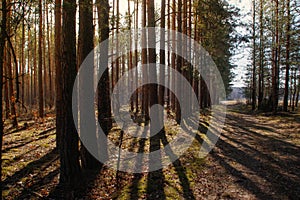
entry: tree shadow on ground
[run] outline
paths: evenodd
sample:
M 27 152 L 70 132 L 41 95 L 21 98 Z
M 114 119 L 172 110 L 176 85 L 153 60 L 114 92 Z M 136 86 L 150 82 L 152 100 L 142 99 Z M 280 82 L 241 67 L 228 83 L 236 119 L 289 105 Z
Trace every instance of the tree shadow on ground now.
M 178 176 L 180 181 L 180 184 L 183 190 L 183 196 L 185 199 L 189 199 L 194 200 L 195 198 L 191 189 L 190 183 L 188 178 L 186 174 L 186 171 L 181 162 L 180 159 L 177 159 L 173 164 L 173 165 Z M 166 148 L 169 143 L 165 134 L 165 132 L 163 132 L 163 133 L 161 136 L 161 140 L 163 144 L 164 147 Z M 169 152 L 168 156 L 169 156 L 170 159 L 174 158 L 175 155 L 171 149 L 169 148 L 167 152 Z
M 2 184 L 4 185 L 4 190 L 9 189 L 9 195 L 13 195 L 15 199 L 28 199 L 32 198 L 37 199 L 43 199 L 47 194 L 47 189 L 50 188 L 45 188 L 48 184 L 55 185 L 53 179 L 58 176 L 59 171 L 57 163 L 59 158 L 58 154 L 57 149 L 53 149 L 40 158 L 36 160 L 31 162 L 21 169 L 10 176 L 6 177 Z M 40 190 L 44 190 L 44 194 L 41 194 Z
M 2 150 L 4 152 L 2 153 L 7 153 L 9 151 L 13 149 L 19 148 L 24 146 L 35 141 L 44 139 L 49 137 L 55 134 L 55 132 L 51 132 L 56 128 L 51 128 L 47 130 L 41 132 L 36 135 L 36 138 L 33 138 L 32 135 L 21 139 L 19 140 L 14 141 L 14 145 L 7 147 Z
M 186 174 L 186 170 L 183 166 L 181 162 L 177 157 L 172 150 L 168 145 L 169 143 L 166 134 L 165 130 L 162 130 L 160 133 L 152 137 L 151 140 L 150 145 L 153 145 L 151 149 L 151 152 L 157 150 L 161 148 L 160 144 L 162 144 L 165 149 L 165 151 L 170 160 L 175 160 L 172 165 L 179 179 L 180 185 L 182 189 L 182 197 L 185 199 L 189 199 L 194 200 L 195 198 L 192 191 L 190 184 L 190 182 Z M 164 174 L 162 169 L 152 172 L 148 173 L 147 192 L 147 199 L 166 199 L 166 197 L 164 189 L 166 186 Z M 150 165 L 151 163 L 151 157 L 150 159 Z M 162 165 L 163 164 L 159 163 L 160 165 Z M 157 165 L 158 163 L 154 163 Z
M 153 156 L 153 154 L 149 154 L 149 167 L 150 171 L 153 166 L 159 168 L 158 170 L 149 172 L 148 174 L 147 181 L 147 199 L 162 199 L 160 200 L 166 199 L 164 188 L 165 179 L 162 168 L 163 168 L 162 163 L 161 157 Z M 157 134 L 151 137 L 150 140 L 150 152 L 153 152 L 161 149 L 161 148 L 160 144 L 161 140 L 160 136 L 164 134 L 164 129 Z
M 244 188 L 254 195 L 259 199 L 297 199 L 300 195 L 300 147 L 280 139 L 271 135 L 260 133 L 263 131 L 275 132 L 272 127 L 265 127 L 256 124 L 250 120 L 252 116 L 248 115 L 247 120 L 239 115 L 229 113 L 227 116 L 227 125 L 213 152 L 211 154 L 213 158 L 235 178 L 237 184 Z M 200 124 L 205 131 L 206 126 Z
M 14 163 L 19 161 L 23 159 L 24 157 L 25 156 L 35 151 L 41 147 L 39 146 L 37 146 L 30 149 L 30 150 L 23 153 L 17 156 L 13 156 L 15 157 L 12 159 L 3 159 L 2 157 L 2 161 L 4 161 L 6 162 L 3 162 L 2 167 L 5 167 L 13 165 Z
M 71 198 L 86 199 L 88 195 L 94 187 L 94 184 L 97 179 L 98 179 L 101 172 L 104 168 L 103 164 L 102 166 L 101 164 L 98 169 L 90 170 L 82 170 L 81 173 L 82 181 L 75 190 L 74 197 Z M 63 185 L 59 184 L 57 184 L 56 187 L 51 190 L 47 198 L 45 199 L 65 199 L 64 192 L 65 194 L 65 188 Z M 59 170 L 58 168 L 58 172 L 59 174 Z
M 135 173 L 133 176 L 132 184 L 130 188 L 130 199 L 133 200 L 138 200 L 139 198 L 139 183 L 143 177 L 143 174 L 139 173 Z M 141 153 L 145 151 L 145 147 L 146 141 L 145 137 L 147 133 L 147 129 L 144 129 L 142 136 L 138 143 L 139 143 L 138 153 Z M 140 165 L 143 161 L 143 157 L 139 156 L 137 158 L 137 164 L 136 168 L 139 167 L 140 167 Z
M 45 155 L 39 159 L 30 163 L 23 168 L 12 175 L 7 177 L 3 182 L 3 184 L 7 186 L 19 181 L 20 180 L 24 177 L 27 176 L 35 170 L 37 170 L 41 171 L 45 169 L 55 161 L 58 160 L 58 154 L 57 149 L 53 149 L 53 150 L 49 152 Z
M 42 195 L 38 193 L 44 185 L 47 185 L 51 183 L 55 177 L 57 177 L 59 173 L 59 168 L 56 168 L 56 169 L 50 172 L 45 176 L 41 177 L 36 177 L 31 180 L 31 182 L 34 182 L 30 186 L 25 188 L 19 196 L 14 199 L 18 200 L 22 200 L 30 198 L 35 195 L 35 199 L 39 198 L 44 199 L 46 198 Z

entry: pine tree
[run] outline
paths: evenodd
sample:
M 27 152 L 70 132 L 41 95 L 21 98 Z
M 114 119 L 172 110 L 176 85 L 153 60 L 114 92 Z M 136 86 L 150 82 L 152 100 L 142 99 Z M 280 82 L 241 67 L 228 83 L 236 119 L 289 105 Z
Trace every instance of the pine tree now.
M 55 79 L 56 87 L 56 145 L 59 149 L 62 129 L 62 125 L 63 117 L 62 113 L 64 108 L 60 105 L 64 102 L 62 102 L 62 95 L 63 95 L 62 91 L 62 87 L 61 87 L 63 79 L 62 74 L 62 68 L 61 61 L 62 63 L 61 56 L 61 40 L 62 42 L 61 34 L 62 24 L 61 17 L 62 19 L 61 6 L 61 0 L 55 0 L 55 42 L 56 40 L 55 47 L 55 63 L 56 81 Z
M 291 16 L 290 5 L 290 0 L 286 0 L 287 19 L 286 22 L 286 64 L 285 87 L 284 100 L 283 109 L 284 111 L 288 111 L 288 101 L 289 92 L 289 88 L 290 64 L 290 28 L 290 21 Z
M 62 120 L 60 128 L 61 128 L 60 133 L 60 182 L 64 187 L 65 194 L 65 198 L 69 199 L 74 198 L 73 193 L 76 188 L 80 182 L 80 176 L 81 172 L 79 162 L 78 136 L 73 119 L 72 112 L 72 96 L 73 86 L 76 76 L 77 71 L 76 60 L 76 33 L 75 29 L 76 21 L 76 2 L 72 0 L 65 0 L 63 3 L 63 15 L 62 38 L 62 68 L 61 72 L 63 77 L 60 93 L 61 91 L 62 101 L 60 105 L 63 109 L 59 109 L 62 111 L 58 117 Z
M 98 120 L 101 128 L 107 136 L 112 127 L 112 120 L 110 94 L 110 90 L 109 73 L 107 69 L 103 74 L 99 82 L 98 89 Z M 109 37 L 109 4 L 108 0 L 97 0 L 97 8 L 98 16 L 100 16 L 98 21 L 99 29 L 100 42 L 106 41 Z M 101 67 L 106 67 L 108 63 L 108 47 L 104 47 L 100 49 L 100 54 L 105 56 L 101 58 Z M 107 156 L 107 151 L 105 138 L 103 137 L 101 150 L 102 150 L 101 154 L 105 159 Z
M 256 108 L 256 28 L 255 24 L 256 16 L 255 11 L 256 13 L 256 5 L 255 0 L 253 0 L 253 26 L 252 30 L 253 34 L 253 54 L 252 52 L 253 58 L 253 63 L 252 80 L 252 110 L 255 110 Z
M 3 138 L 4 134 L 3 121 L 3 96 L 2 90 L 3 91 L 3 78 L 4 58 L 4 51 L 5 47 L 6 35 L 5 30 L 6 32 L 7 14 L 7 4 L 6 0 L 2 0 L 2 18 L 1 23 L 0 42 L 0 87 L 0 98 L 1 102 L 0 111 L 0 195 L 2 200 L 2 189 L 3 191 L 2 182 L 2 154 Z
M 43 35 L 43 21 L 42 6 L 42 2 L 43 1 L 39 0 L 39 35 L 38 54 L 39 55 L 38 62 L 38 66 L 39 64 L 38 73 L 39 92 L 39 117 L 43 118 L 44 116 L 44 91 L 43 86 L 44 88 L 43 79 L 43 53 L 42 49 Z
M 93 51 L 94 47 L 94 39 L 93 16 L 93 4 L 92 0 L 79 0 L 79 29 L 78 52 L 78 69 L 87 56 Z M 86 137 L 85 142 L 90 146 L 97 146 L 96 127 L 91 127 L 91 125 L 87 116 L 94 112 L 94 105 L 92 100 L 89 104 L 83 107 L 79 103 L 80 123 L 80 129 L 82 132 L 87 129 L 90 130 L 90 133 L 83 133 L 85 134 L 89 134 L 89 137 Z M 80 149 L 81 153 L 81 164 L 83 169 L 88 169 L 88 170 L 100 168 L 100 163 L 91 155 L 83 144 L 82 144 Z M 93 81 L 88 78 L 90 77 L 85 77 L 85 72 L 83 76 L 79 82 L 79 97 L 80 99 L 84 98 L 90 94 L 93 94 Z M 90 65 L 94 66 L 93 60 L 89 60 Z

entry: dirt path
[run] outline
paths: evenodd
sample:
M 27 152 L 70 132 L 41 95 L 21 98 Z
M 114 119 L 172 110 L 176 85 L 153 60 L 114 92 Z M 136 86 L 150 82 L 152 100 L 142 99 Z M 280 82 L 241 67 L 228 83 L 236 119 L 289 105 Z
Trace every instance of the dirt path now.
M 202 172 L 198 174 L 200 182 L 195 188 L 201 191 L 197 199 L 280 199 L 300 199 L 300 126 L 298 116 L 294 115 L 282 117 L 278 116 L 274 117 L 269 117 L 258 115 L 251 115 L 238 113 L 234 111 L 230 111 L 227 116 L 226 125 L 221 137 L 218 142 L 217 146 L 208 158 L 209 162 L 209 166 Z M 209 188 L 202 191 L 202 188 Z
M 198 199 L 279 199 L 300 199 L 300 130 L 299 115 L 275 116 L 254 115 L 250 114 L 242 113 L 242 107 L 231 106 L 227 116 L 225 128 L 216 146 L 206 159 L 202 160 L 197 157 L 199 149 L 199 138 L 189 151 L 175 163 L 167 168 L 157 172 L 137 175 L 122 173 L 119 177 L 119 189 L 116 189 L 116 179 L 110 177 L 115 177 L 114 172 L 107 170 L 103 170 L 89 190 L 90 194 L 86 199 Z M 199 129 L 205 132 L 205 125 Z M 105 184 L 101 180 L 109 179 Z
M 157 200 L 164 199 L 190 199 L 194 200 L 217 199 L 300 199 L 300 114 L 287 114 L 275 116 L 255 115 L 243 113 L 244 106 L 230 106 L 227 114 L 226 125 L 217 145 L 205 159 L 198 158 L 201 143 L 204 134 L 199 133 L 191 147 L 181 158 L 167 168 L 155 172 L 140 174 L 133 174 L 118 172 L 104 167 L 100 172 L 86 173 L 89 179 L 82 190 L 77 193 L 78 199 L 86 200 L 95 199 L 117 199 L 124 200 L 153 199 Z M 61 189 L 57 187 L 59 172 L 58 154 L 54 149 L 55 143 L 54 118 L 50 117 L 41 122 L 33 122 L 28 124 L 27 128 L 16 131 L 7 131 L 4 137 L 4 180 L 5 194 L 4 199 L 63 199 Z M 150 141 L 145 140 L 133 140 L 125 137 L 123 147 L 134 151 L 149 148 Z M 176 133 L 175 122 L 169 121 L 164 140 L 169 142 Z M 200 131 L 205 133 L 207 116 L 200 125 Z M 119 136 L 119 130 L 115 129 L 111 135 Z

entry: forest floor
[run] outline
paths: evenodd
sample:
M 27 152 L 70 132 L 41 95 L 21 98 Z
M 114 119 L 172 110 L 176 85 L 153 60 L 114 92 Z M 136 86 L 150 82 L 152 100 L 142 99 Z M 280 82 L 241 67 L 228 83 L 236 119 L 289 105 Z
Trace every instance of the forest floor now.
M 300 116 L 299 112 L 291 113 L 280 113 L 275 116 L 267 113 L 251 113 L 246 105 L 239 104 L 228 106 L 225 127 L 215 149 L 205 158 L 198 158 L 203 136 L 200 132 L 187 152 L 178 160 L 166 168 L 154 172 L 139 174 L 120 172 L 105 167 L 98 173 L 88 173 L 88 184 L 76 194 L 77 199 L 215 199 L 299 199 L 300 195 Z M 55 116 L 48 115 L 44 120 L 31 120 L 25 119 L 21 122 L 18 130 L 12 129 L 7 125 L 5 131 L 3 153 L 3 169 L 4 199 L 62 199 L 60 189 L 58 185 L 59 169 L 59 156 L 55 146 Z M 169 121 L 165 131 L 169 139 L 176 130 L 173 121 Z M 207 128 L 203 122 L 199 130 L 204 133 Z M 114 129 L 113 133 L 119 133 L 120 129 Z M 149 144 L 144 141 L 145 149 Z M 204 119 L 209 118 L 205 114 Z M 137 147 L 142 144 L 135 144 Z

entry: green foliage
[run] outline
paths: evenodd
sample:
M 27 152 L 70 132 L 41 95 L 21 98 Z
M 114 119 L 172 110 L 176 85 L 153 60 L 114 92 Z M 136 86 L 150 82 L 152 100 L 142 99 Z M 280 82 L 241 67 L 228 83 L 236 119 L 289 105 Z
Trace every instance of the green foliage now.
M 234 77 L 232 71 L 235 66 L 231 63 L 231 59 L 236 43 L 238 37 L 235 32 L 235 28 L 238 22 L 235 18 L 239 15 L 239 11 L 235 8 L 230 6 L 225 2 L 218 0 L 204 1 L 206 0 L 200 0 L 195 3 L 196 12 L 199 17 L 198 23 L 198 27 L 200 35 L 200 42 L 203 47 L 209 52 L 217 66 L 222 76 L 227 94 L 231 93 L 231 83 Z
M 272 94 L 272 71 L 273 57 L 274 49 L 278 46 L 275 44 L 276 24 L 276 16 L 275 18 L 276 6 L 273 1 L 259 0 L 255 0 L 256 7 L 255 11 L 256 17 L 255 21 L 248 24 L 248 30 L 252 29 L 253 23 L 256 31 L 255 34 L 255 47 L 251 41 L 250 49 L 256 48 L 255 55 L 251 54 L 250 58 L 256 57 L 256 62 L 255 64 L 257 77 L 256 77 L 257 83 L 260 74 L 263 70 L 262 78 L 262 86 L 264 90 L 262 99 L 269 99 Z M 280 91 L 283 91 L 285 79 L 286 63 L 288 62 L 291 68 L 295 67 L 299 65 L 299 38 L 300 34 L 299 29 L 299 7 L 297 4 L 297 0 L 290 0 L 290 7 L 291 15 L 289 20 L 286 6 L 287 0 L 283 1 L 279 1 L 278 7 L 279 11 L 278 29 L 279 35 L 279 57 L 278 61 L 279 69 L 279 83 Z M 246 83 L 249 87 L 249 90 L 252 90 L 252 74 L 253 66 L 246 69 L 248 70 Z M 288 61 L 286 58 L 286 53 L 287 51 L 286 46 L 288 35 L 290 35 L 290 56 Z M 288 24 L 290 27 L 290 32 L 286 31 Z M 249 35 L 253 35 L 253 30 L 249 31 Z M 279 96 L 283 97 L 283 92 L 279 92 Z M 252 40 L 253 40 L 253 37 L 247 36 Z M 289 78 L 293 78 L 292 73 Z M 258 82 L 257 87 L 260 86 Z M 298 86 L 300 82 L 298 81 Z

